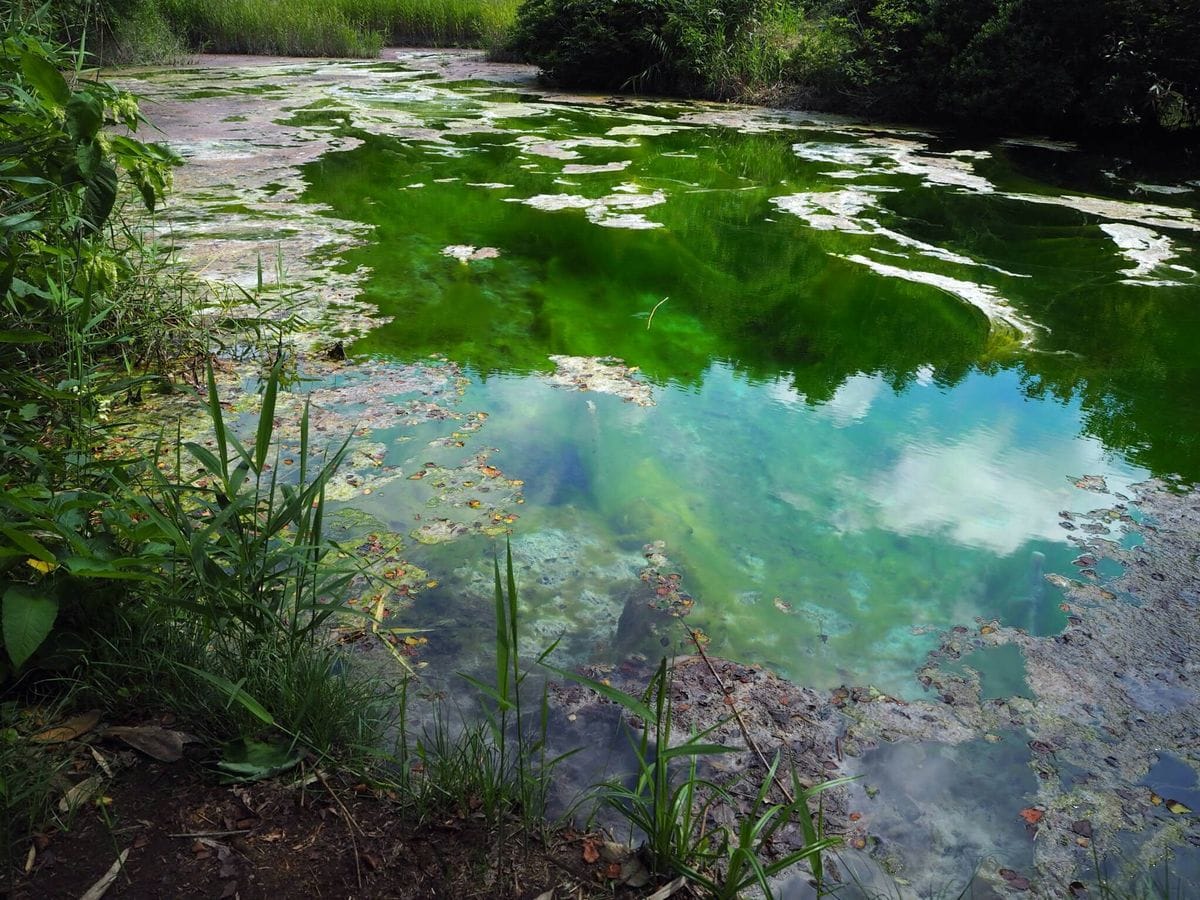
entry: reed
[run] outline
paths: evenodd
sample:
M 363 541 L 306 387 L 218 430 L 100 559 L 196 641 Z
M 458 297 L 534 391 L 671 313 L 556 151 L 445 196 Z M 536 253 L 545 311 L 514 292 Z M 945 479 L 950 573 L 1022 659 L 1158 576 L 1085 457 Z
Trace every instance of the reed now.
M 514 21 L 519 0 L 322 0 L 159 0 L 163 16 L 190 46 L 212 52 L 314 56 L 375 57 L 382 45 L 470 46 L 487 48 L 500 46 Z

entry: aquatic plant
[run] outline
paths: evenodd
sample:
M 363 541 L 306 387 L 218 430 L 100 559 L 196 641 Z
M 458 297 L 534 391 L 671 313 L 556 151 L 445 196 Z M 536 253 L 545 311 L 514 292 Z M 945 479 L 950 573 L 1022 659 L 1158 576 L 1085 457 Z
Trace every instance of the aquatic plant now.
M 836 779 L 804 789 L 793 772 L 793 794 L 773 803 L 768 797 L 776 787 L 779 756 L 768 766 L 747 809 L 737 815 L 735 822 L 712 827 L 710 814 L 718 804 L 726 808 L 738 808 L 728 787 L 700 776 L 699 761 L 702 756 L 729 753 L 735 748 L 703 741 L 722 721 L 677 743 L 673 738 L 670 665 L 664 656 L 640 698 L 600 681 L 552 667 L 553 672 L 584 685 L 621 707 L 639 723 L 641 736 L 631 741 L 638 764 L 633 787 L 614 779 L 597 787 L 598 800 L 630 823 L 631 836 L 640 835 L 650 869 L 660 875 L 681 875 L 716 898 L 734 898 L 755 887 L 772 898 L 769 879 L 807 859 L 818 883 L 824 878 L 822 853 L 840 844 L 840 839 L 826 835 L 820 812 L 814 821 L 808 805 L 823 791 L 846 783 L 850 779 Z M 799 848 L 771 859 L 772 842 L 782 828 L 798 821 L 803 843 Z M 673 761 L 687 760 L 681 773 Z

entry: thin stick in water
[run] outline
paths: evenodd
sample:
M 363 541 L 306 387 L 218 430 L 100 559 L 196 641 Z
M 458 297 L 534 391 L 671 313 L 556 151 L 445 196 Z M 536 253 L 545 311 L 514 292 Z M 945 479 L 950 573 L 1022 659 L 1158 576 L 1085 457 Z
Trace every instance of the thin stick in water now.
M 654 306 L 649 315 L 647 322 L 647 330 L 650 330 L 651 325 L 654 315 L 661 306 L 669 300 L 669 296 L 666 296 Z

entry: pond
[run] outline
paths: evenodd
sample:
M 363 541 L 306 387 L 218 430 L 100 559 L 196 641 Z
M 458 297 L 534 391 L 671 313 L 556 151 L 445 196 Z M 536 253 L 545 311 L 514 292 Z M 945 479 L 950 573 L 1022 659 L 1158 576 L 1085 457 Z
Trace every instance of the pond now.
M 125 78 L 151 101 L 145 109 L 187 159 L 171 225 L 185 252 L 214 278 L 250 287 L 278 259 L 278 297 L 319 325 L 314 346 L 340 338 L 358 367 L 317 373 L 309 385 L 369 449 L 338 497 L 371 521 L 406 538 L 405 558 L 430 577 L 395 613 L 403 625 L 434 625 L 424 657 L 433 673 L 470 667 L 488 652 L 492 546 L 510 529 L 530 647 L 560 639 L 559 662 L 603 664 L 684 644 L 684 635 L 619 626 L 654 545 L 678 577 L 657 592 L 708 637 L 710 654 L 766 667 L 812 689 L 859 685 L 905 700 L 926 694 L 915 674 L 951 627 L 987 623 L 1048 637 L 1065 628 L 1070 604 L 1051 574 L 1077 575 L 1076 514 L 1116 503 L 1150 475 L 1185 487 L 1200 476 L 1200 182 L 1038 138 L 984 142 L 804 113 L 654 100 L 553 94 L 536 87 L 526 71 L 447 53 L 403 52 L 374 63 L 214 60 L 194 68 Z M 1000 804 L 1009 818 L 1037 788 L 1024 761 L 1024 738 L 1007 735 L 996 744 L 962 745 L 954 768 L 1020 769 Z M 1010 644 L 987 665 L 985 697 L 1029 696 L 1021 655 Z M 867 756 L 885 788 L 920 768 L 921 745 L 899 745 Z M 999 828 L 1001 840 L 971 844 L 959 852 L 1004 856 L 1024 835 Z M 939 777 L 926 801 L 944 805 L 950 782 Z M 931 749 L 928 771 L 948 764 Z M 1125 524 L 1103 530 L 1118 542 Z

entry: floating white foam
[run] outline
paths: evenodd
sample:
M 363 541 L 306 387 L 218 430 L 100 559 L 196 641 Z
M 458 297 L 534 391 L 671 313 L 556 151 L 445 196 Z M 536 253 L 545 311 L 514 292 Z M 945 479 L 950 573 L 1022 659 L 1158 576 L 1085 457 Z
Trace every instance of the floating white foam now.
M 924 185 L 954 187 L 973 193 L 992 193 L 996 188 L 986 179 L 976 174 L 971 160 L 989 158 L 987 151 L 958 150 L 950 154 L 934 154 L 925 143 L 905 138 L 874 136 L 854 143 L 800 142 L 793 145 L 793 152 L 801 158 L 812 161 L 836 163 L 844 168 L 823 174 L 840 179 L 850 179 L 867 175 L 907 174 L 921 178 Z
M 907 269 L 887 264 L 862 255 L 837 255 L 843 259 L 864 266 L 879 274 L 934 287 L 959 298 L 976 307 L 993 323 L 1002 323 L 1021 335 L 1026 344 L 1032 339 L 1034 324 L 1015 311 L 1001 295 L 991 286 L 958 279 L 935 273 Z
M 814 229 L 855 234 L 876 235 L 930 258 L 959 265 L 985 267 L 1012 277 L 1027 277 L 976 260 L 960 253 L 928 243 L 883 226 L 875 219 L 861 216 L 865 211 L 878 208 L 878 202 L 874 194 L 897 189 L 875 186 L 866 186 L 832 191 L 803 193 L 772 198 L 772 203 L 782 211 L 797 216 Z M 906 254 L 884 248 L 875 247 L 873 252 L 906 258 Z
M 1136 223 L 1157 228 L 1174 228 L 1200 232 L 1200 222 L 1191 209 L 1148 203 L 1142 203 L 1094 197 L 1070 195 L 1042 195 L 1022 193 L 1005 193 L 1004 197 L 1017 201 L 1065 207 L 1103 218 Z
M 637 140 L 620 141 L 596 137 L 567 139 L 554 141 L 535 135 L 522 135 L 517 138 L 516 143 L 523 153 L 562 160 L 571 160 L 581 158 L 577 148 L 583 147 L 594 148 L 625 148 L 638 146 Z
M 564 175 L 608 173 L 622 171 L 631 164 L 631 160 L 625 160 L 593 165 L 583 164 L 564 164 L 562 171 Z
M 863 234 L 871 233 L 864 223 L 857 219 L 864 211 L 879 207 L 876 198 L 865 189 L 850 188 L 843 190 L 800 193 L 772 198 L 771 202 L 781 211 L 798 217 L 811 227 L 818 230 Z
M 1177 257 L 1170 238 L 1144 227 L 1122 223 L 1104 223 L 1099 226 L 1116 244 L 1122 256 L 1134 264 L 1132 268 L 1122 269 L 1122 274 L 1126 276 L 1125 283 L 1152 286 L 1177 286 L 1183 282 L 1160 279 L 1151 279 L 1146 277 Z M 1168 268 L 1195 276 L 1195 271 L 1183 266 L 1173 265 Z
M 1170 195 L 1176 194 L 1191 193 L 1194 189 L 1186 185 L 1163 185 L 1140 182 L 1136 182 L 1135 187 L 1143 192 Z
M 542 194 L 527 198 L 506 198 L 506 202 L 517 202 L 540 210 L 553 212 L 571 209 L 584 210 L 589 222 L 605 227 L 644 230 L 663 227 L 659 224 L 631 211 L 653 207 L 666 202 L 666 195 L 660 190 L 649 193 L 616 192 L 604 197 L 592 198 L 571 194 Z
M 606 133 L 608 137 L 627 136 L 642 136 L 651 137 L 667 135 L 685 130 L 686 126 L 670 124 L 630 124 L 632 125 L 615 126 Z
M 441 251 L 442 255 L 456 259 L 464 263 L 480 260 L 498 258 L 501 254 L 497 248 L 489 247 L 477 248 L 471 245 L 451 245 L 446 247 Z

